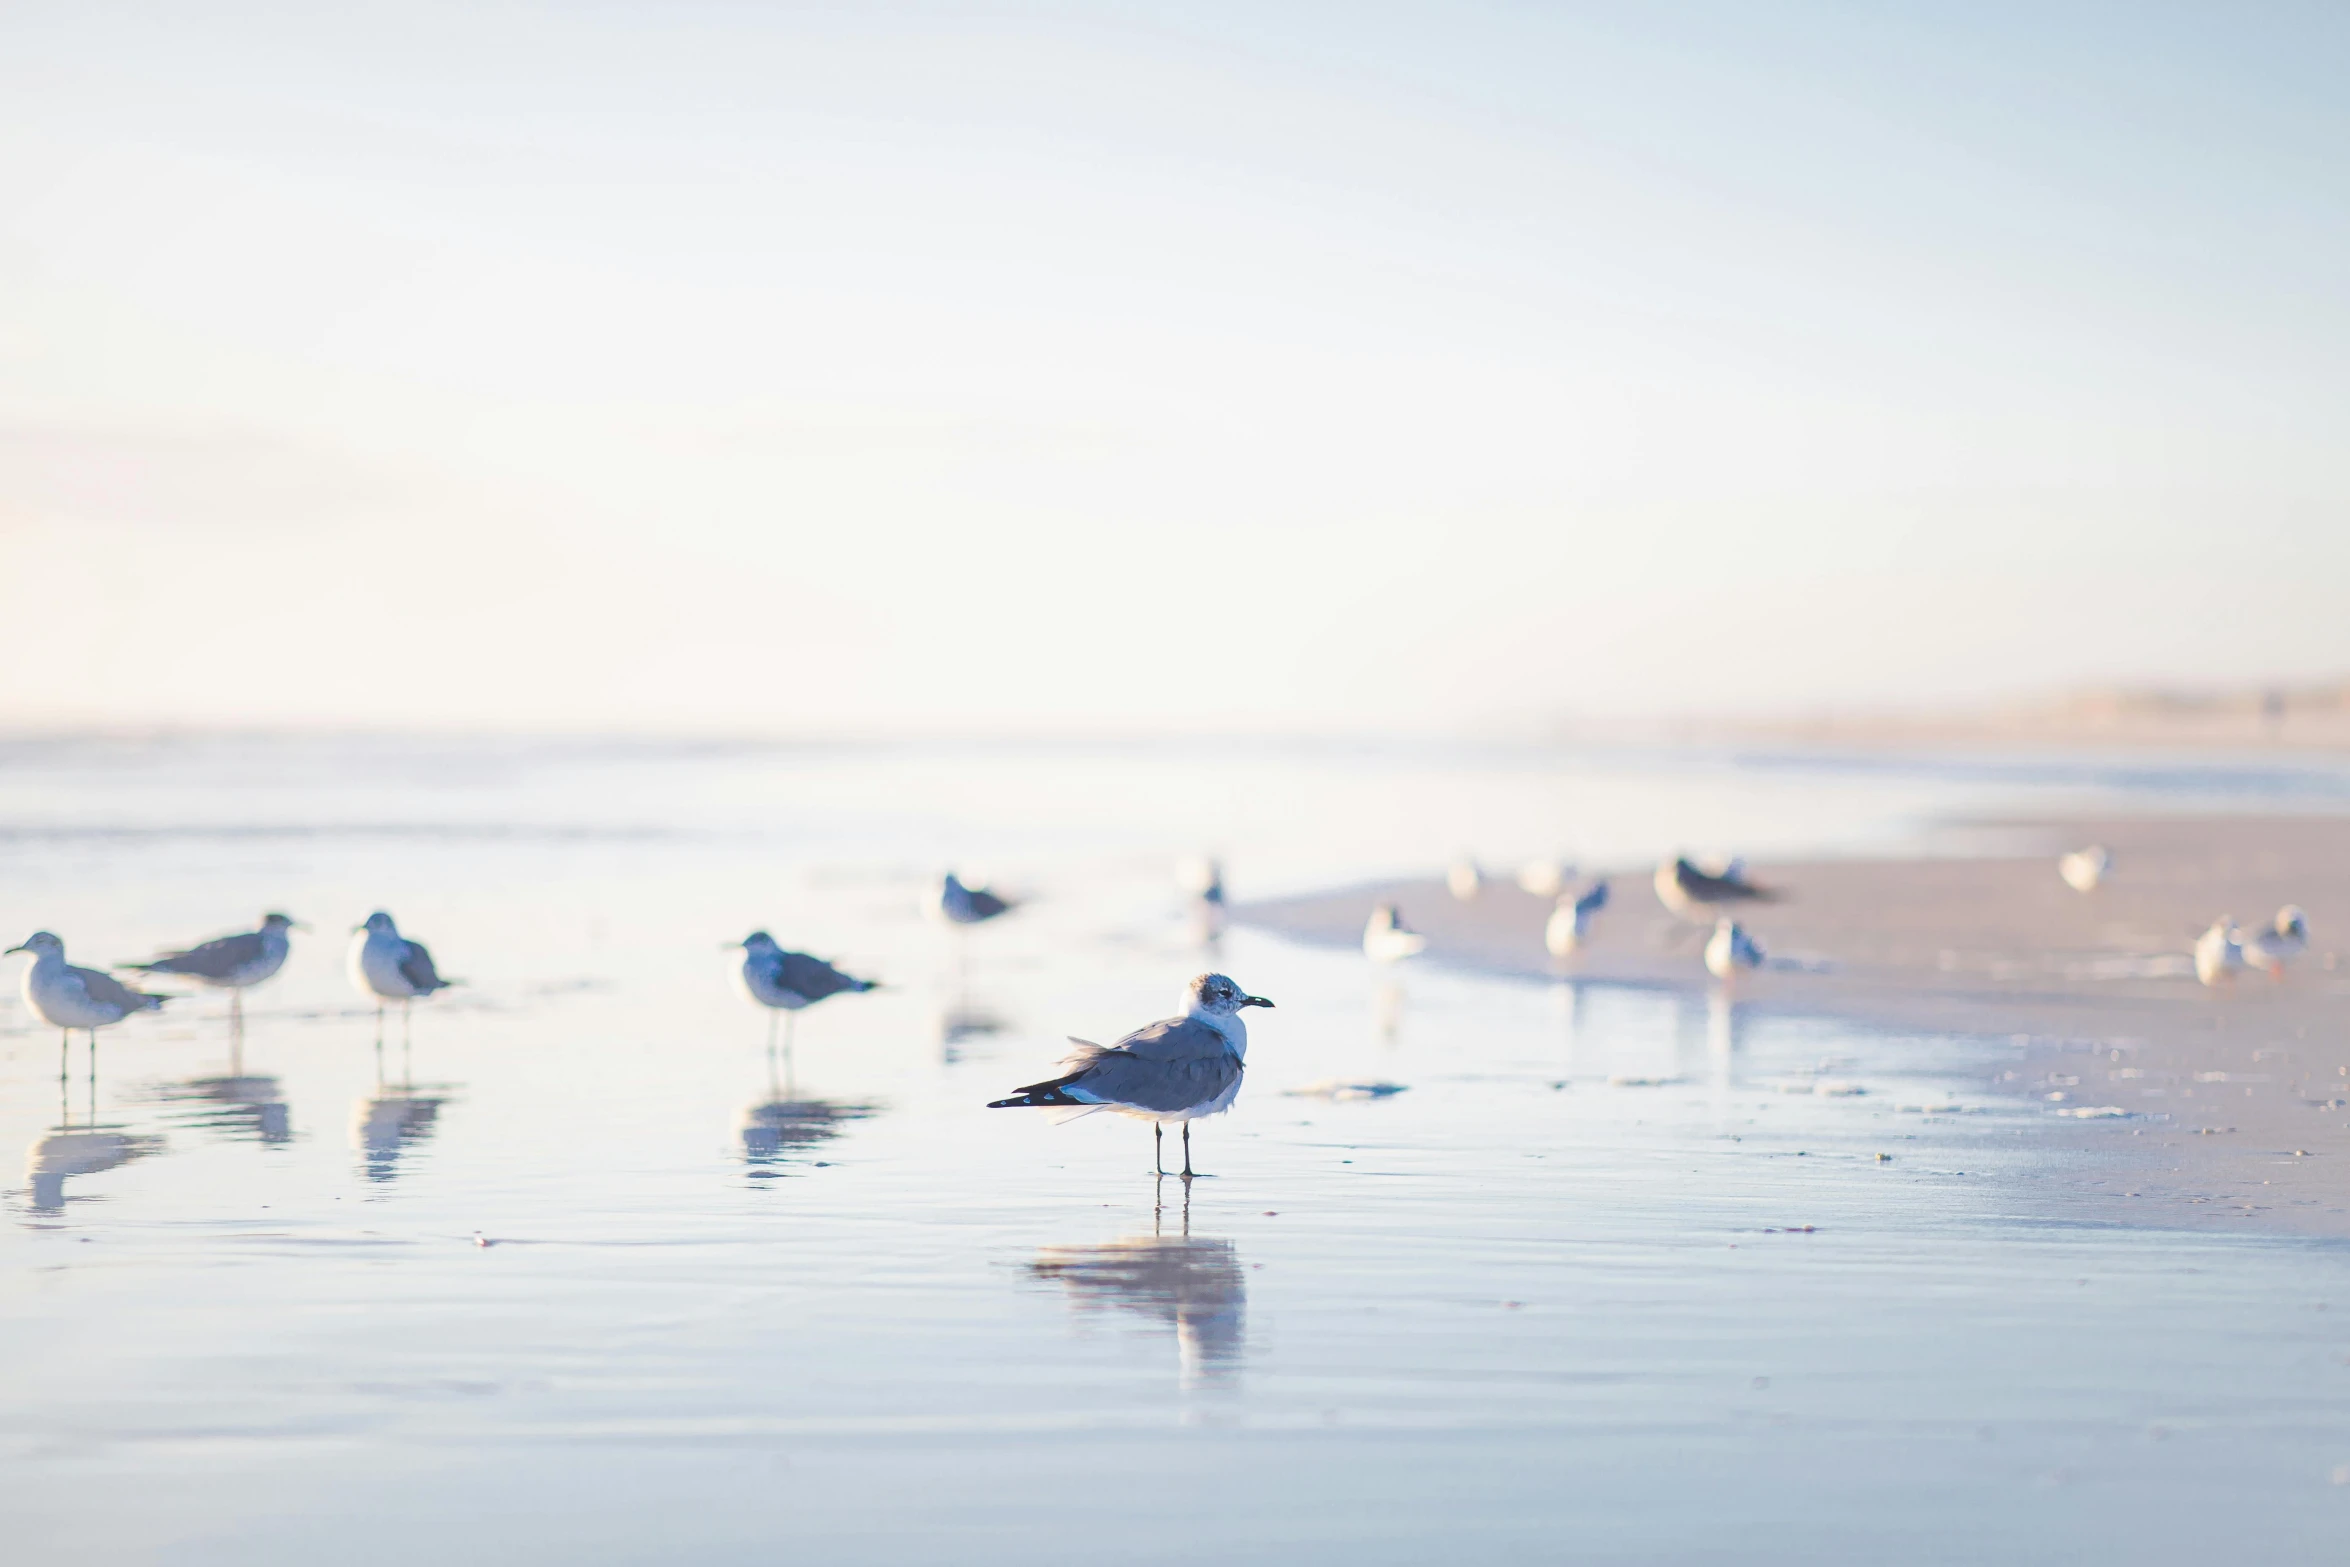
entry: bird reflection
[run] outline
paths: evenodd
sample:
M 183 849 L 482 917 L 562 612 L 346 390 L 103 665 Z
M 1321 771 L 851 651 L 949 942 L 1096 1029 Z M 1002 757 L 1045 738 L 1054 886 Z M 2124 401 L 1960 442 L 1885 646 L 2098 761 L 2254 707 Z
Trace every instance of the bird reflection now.
M 794 1087 L 788 1050 L 784 1053 L 782 1077 L 777 1075 L 777 1054 L 771 1045 L 768 1056 L 769 1082 L 765 1098 L 744 1110 L 738 1130 L 744 1158 L 755 1176 L 771 1177 L 785 1173 L 780 1167 L 796 1162 L 795 1157 L 836 1138 L 847 1123 L 871 1117 L 877 1107 L 870 1104 L 802 1097 Z
M 933 1029 L 942 1063 L 952 1065 L 961 1059 L 963 1045 L 999 1034 L 1008 1027 L 1007 1019 L 984 1004 L 971 998 L 966 989 L 958 983 L 954 993 L 940 1005 L 933 1019 Z
M 1736 1056 L 1743 1040 L 1744 1022 L 1741 1005 L 1722 990 L 1709 993 L 1706 1036 L 1709 1073 L 1712 1084 L 1717 1091 L 1729 1089 L 1733 1084 Z
M 404 1083 L 395 1087 L 380 1087 L 376 1093 L 356 1103 L 353 1120 L 353 1142 L 362 1157 L 362 1171 L 370 1181 L 388 1182 L 398 1174 L 399 1161 L 406 1150 L 430 1137 L 448 1097 Z
M 70 1102 L 70 1081 L 62 1070 L 59 1077 L 60 1123 L 33 1142 L 27 1152 L 27 1168 L 32 1212 L 45 1215 L 62 1214 L 67 1200 L 64 1183 L 71 1177 L 96 1174 L 164 1150 L 162 1137 L 130 1131 L 117 1124 L 99 1124 L 96 1114 L 96 1073 L 93 1059 L 89 1087 L 89 1105 L 82 1122 L 76 1126 Z
M 233 1069 L 228 1075 L 200 1077 L 165 1084 L 156 1092 L 164 1101 L 187 1106 L 176 1118 L 182 1123 L 234 1141 L 281 1145 L 292 1140 L 289 1105 L 283 1100 L 280 1080 L 271 1075 L 247 1075 Z
M 1406 992 L 1399 978 L 1383 978 L 1374 988 L 1372 999 L 1373 1022 L 1380 1044 L 1391 1048 L 1398 1043 L 1408 1000 Z
M 1181 1234 L 1163 1234 L 1163 1208 L 1151 1232 L 1091 1247 L 1045 1247 L 1027 1269 L 1031 1278 L 1063 1284 L 1077 1312 L 1123 1309 L 1173 1327 L 1178 1351 L 1181 1383 L 1186 1389 L 1214 1384 L 1237 1375 L 1245 1350 L 1246 1275 L 1230 1240 L 1192 1236 L 1189 1232 L 1189 1183 L 1183 1183 Z

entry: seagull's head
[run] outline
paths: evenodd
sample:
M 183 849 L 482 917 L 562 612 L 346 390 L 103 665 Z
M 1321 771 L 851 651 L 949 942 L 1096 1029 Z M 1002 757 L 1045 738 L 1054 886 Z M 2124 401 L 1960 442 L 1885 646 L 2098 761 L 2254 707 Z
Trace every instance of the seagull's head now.
M 763 930 L 757 930 L 735 945 L 752 954 L 760 954 L 777 951 L 777 944 L 771 934 Z
M 2274 927 L 2277 933 L 2284 936 L 2305 939 L 2308 933 L 2304 911 L 2298 906 L 2286 906 L 2277 913 Z
M 370 914 L 362 925 L 354 929 L 371 935 L 397 935 L 395 922 L 388 912 L 377 911 Z
M 1267 999 L 1246 993 L 1230 977 L 1210 972 L 1197 977 L 1189 985 L 1187 998 L 1189 1011 L 1214 1016 L 1231 1016 L 1250 1006 L 1273 1008 L 1274 1003 Z
M 7 949 L 8 953 L 27 952 L 40 956 L 54 954 L 63 955 L 64 944 L 61 938 L 49 931 L 36 931 L 21 944 Z
M 262 928 L 269 931 L 279 931 L 304 928 L 289 916 L 281 912 L 270 912 L 263 917 Z

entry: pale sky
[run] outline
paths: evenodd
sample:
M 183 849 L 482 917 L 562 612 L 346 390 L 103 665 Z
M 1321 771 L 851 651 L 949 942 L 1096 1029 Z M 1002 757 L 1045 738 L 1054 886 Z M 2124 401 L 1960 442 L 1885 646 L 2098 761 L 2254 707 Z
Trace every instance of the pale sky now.
M 2350 673 L 2350 97 L 2350 11 L 2327 5 L 705 5 L 92 6 L 16 0 L 0 30 L 0 722 L 838 729 L 1414 729 L 1604 716 L 1965 701 L 2107 679 L 2232 680 Z

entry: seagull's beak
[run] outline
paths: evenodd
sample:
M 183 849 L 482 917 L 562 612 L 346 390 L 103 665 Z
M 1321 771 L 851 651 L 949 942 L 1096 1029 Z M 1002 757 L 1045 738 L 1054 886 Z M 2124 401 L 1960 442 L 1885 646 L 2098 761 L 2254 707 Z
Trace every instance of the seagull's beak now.
M 288 920 L 288 925 L 290 929 L 307 933 L 312 932 L 312 927 L 306 922 Z
M 1254 1006 L 1269 1008 L 1274 1008 L 1275 1003 L 1269 999 L 1257 996 L 1243 996 L 1238 1005 L 1243 1008 Z
M 28 946 L 24 944 L 21 944 L 7 948 L 5 953 L 0 953 L 0 955 L 9 955 L 30 950 Z

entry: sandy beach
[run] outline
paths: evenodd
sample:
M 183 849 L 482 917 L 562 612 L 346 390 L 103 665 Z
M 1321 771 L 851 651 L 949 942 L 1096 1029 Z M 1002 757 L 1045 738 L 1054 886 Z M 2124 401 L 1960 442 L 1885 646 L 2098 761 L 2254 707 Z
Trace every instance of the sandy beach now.
M 1985 1091 L 2045 1106 L 2045 1138 L 2080 1150 L 2051 1198 L 2076 1219 L 2350 1237 L 2350 980 L 2334 950 L 2350 923 L 2350 820 L 2314 817 L 2120 818 L 1956 823 L 1938 837 L 1934 858 L 1790 861 L 1751 867 L 1752 879 L 1783 894 L 1743 915 L 1774 961 L 1730 988 L 1734 1000 L 1757 1013 L 1833 1016 L 1900 1031 L 1982 1036 L 2011 1042 Z M 1242 921 L 1310 943 L 1354 945 L 1374 903 L 1391 899 L 1430 942 L 1421 960 L 1507 974 L 1702 994 L 1717 988 L 1701 965 L 1703 932 L 1670 916 L 1651 890 L 1651 866 L 1609 868 L 1614 896 L 1583 954 L 1554 963 L 1541 943 L 1550 904 L 1495 876 L 1471 902 L 1454 899 L 1440 878 L 1386 882 L 1244 906 Z M 2289 902 L 2307 910 L 2313 939 L 2280 982 L 2254 970 L 2215 990 L 2197 982 L 2189 959 L 2195 935 L 2223 913 L 2249 928 Z M 2112 850 L 2114 866 L 2096 892 L 2077 894 L 2056 875 L 2056 855 L 2095 841 Z

